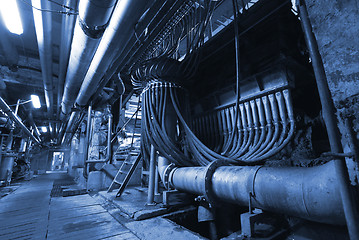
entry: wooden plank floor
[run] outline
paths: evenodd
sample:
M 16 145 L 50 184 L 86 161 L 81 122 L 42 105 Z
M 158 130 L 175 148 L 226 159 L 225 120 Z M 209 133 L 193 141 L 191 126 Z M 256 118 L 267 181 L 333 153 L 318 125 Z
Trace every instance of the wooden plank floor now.
M 50 197 L 50 193 L 53 185 L 54 180 L 66 177 L 66 175 L 53 173 L 42 175 L 30 181 L 25 183 L 14 192 L 5 197 L 0 200 L 0 239 L 34 239 L 38 240 L 45 239 L 81 239 L 85 240 L 94 239 L 110 239 L 133 240 L 138 238 L 124 226 L 118 222 L 98 203 L 90 195 L 83 195 L 68 197 Z

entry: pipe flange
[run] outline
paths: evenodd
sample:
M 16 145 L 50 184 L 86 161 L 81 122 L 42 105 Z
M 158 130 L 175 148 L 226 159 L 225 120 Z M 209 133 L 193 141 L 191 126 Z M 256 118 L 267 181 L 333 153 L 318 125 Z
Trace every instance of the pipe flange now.
M 171 188 L 170 183 L 170 174 L 172 171 L 173 170 L 176 168 L 174 164 L 172 163 L 170 164 L 166 167 L 166 168 L 164 172 L 164 183 L 163 183 L 166 189 L 170 189 Z
M 204 195 L 208 202 L 211 208 L 212 207 L 215 205 L 219 205 L 219 202 L 216 197 L 213 191 L 212 184 L 212 177 L 216 169 L 221 166 L 227 165 L 226 161 L 222 160 L 218 160 L 211 162 L 207 167 L 205 175 L 205 193 Z

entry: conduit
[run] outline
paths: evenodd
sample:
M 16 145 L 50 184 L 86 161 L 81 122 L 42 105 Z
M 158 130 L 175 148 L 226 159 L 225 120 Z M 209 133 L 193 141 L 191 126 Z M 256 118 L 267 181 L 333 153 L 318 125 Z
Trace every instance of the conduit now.
M 79 3 L 79 15 L 76 22 L 68 67 L 66 77 L 64 92 L 62 99 L 62 120 L 70 113 L 84 78 L 98 45 L 111 17 L 116 0 L 93 0 L 89 1 L 81 0 Z

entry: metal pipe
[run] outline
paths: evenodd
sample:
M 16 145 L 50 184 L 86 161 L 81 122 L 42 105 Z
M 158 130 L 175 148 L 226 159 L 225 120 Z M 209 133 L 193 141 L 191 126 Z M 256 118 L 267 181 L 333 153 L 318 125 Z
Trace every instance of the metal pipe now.
M 0 167 L 2 162 L 3 156 L 3 149 L 4 137 L 2 134 L 1 136 L 0 151 Z
M 331 149 L 332 152 L 339 153 L 343 152 L 342 148 L 339 131 L 335 114 L 335 110 L 331 96 L 322 61 L 314 34 L 311 25 L 305 3 L 301 0 L 297 0 L 296 2 L 306 43 L 308 48 L 312 63 L 322 107 L 323 116 L 326 127 Z M 351 193 L 348 172 L 344 161 L 340 160 L 334 160 L 334 167 L 335 169 L 340 188 L 340 193 L 344 210 L 349 235 L 351 239 L 359 239 L 359 217 L 354 200 Z
M 111 17 L 116 0 L 90 0 L 92 1 L 81 0 L 79 3 L 79 15 L 76 22 L 68 67 L 66 77 L 63 96 L 62 97 L 62 104 L 61 108 L 64 115 L 61 117 L 64 119 L 70 113 L 87 71 L 98 45 Z
M 132 0 L 122 0 L 117 3 L 111 20 L 104 34 L 87 72 L 76 100 L 76 105 L 85 106 L 96 91 L 98 86 L 100 83 L 102 78 L 119 51 L 124 50 L 119 46 L 125 46 L 127 43 L 135 33 L 135 29 L 134 27 L 142 15 L 145 9 L 152 1 Z M 108 81 L 111 78 L 107 78 Z
M 339 195 L 339 186 L 336 182 L 336 178 L 333 169 L 334 162 L 330 162 L 324 165 L 310 168 L 289 167 L 283 168 L 252 166 L 226 166 L 218 167 L 214 172 L 207 186 L 206 181 L 208 167 L 190 167 L 178 168 L 171 171 L 170 176 L 170 184 L 176 189 L 198 195 L 207 195 L 209 190 L 213 195 L 214 199 L 229 202 L 243 206 L 248 206 L 250 199 L 252 206 L 266 210 L 299 217 L 318 222 L 333 224 L 344 224 L 345 222 L 343 211 Z
M 87 120 L 86 131 L 86 135 L 84 145 L 84 153 L 83 157 L 84 169 L 83 174 L 86 179 L 87 179 L 88 174 L 87 171 L 87 165 L 86 161 L 88 157 L 88 149 L 90 140 L 91 122 L 92 106 L 91 103 L 88 107 Z
M 60 117 L 61 105 L 62 95 L 63 97 L 64 86 L 70 54 L 71 47 L 76 19 L 75 15 L 69 15 L 67 14 L 62 17 L 61 43 L 60 47 L 61 51 L 59 58 L 59 74 L 58 83 L 57 106 L 57 114 L 58 118 Z M 65 5 L 77 11 L 78 5 L 78 0 L 64 0 L 64 5 Z
M 154 203 L 155 184 L 156 165 L 156 153 L 155 148 L 152 144 L 151 147 L 150 153 L 149 176 L 149 182 L 147 200 L 147 205 L 153 205 Z
M 44 89 L 45 99 L 47 110 L 48 118 L 51 119 L 53 118 L 53 90 L 52 67 L 52 26 L 51 28 L 52 21 L 52 17 L 51 12 L 41 11 L 37 9 L 51 9 L 51 5 L 49 1 L 43 0 L 36 1 L 32 0 L 32 5 L 37 8 L 33 8 L 34 21 L 37 40 L 41 65 L 41 69 L 43 81 Z M 54 132 L 53 124 L 49 123 L 49 128 L 53 136 Z
M 0 109 L 2 109 L 12 121 L 20 127 L 25 133 L 27 135 L 32 139 L 38 144 L 40 144 L 40 142 L 29 130 L 22 122 L 20 118 L 12 111 L 8 105 L 4 100 L 4 99 L 0 97 Z

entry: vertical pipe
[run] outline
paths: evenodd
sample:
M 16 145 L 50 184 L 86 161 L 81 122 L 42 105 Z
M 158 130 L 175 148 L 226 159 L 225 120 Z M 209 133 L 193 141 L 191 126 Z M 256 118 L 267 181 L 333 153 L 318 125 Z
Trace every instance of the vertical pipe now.
M 86 136 L 84 144 L 83 159 L 84 168 L 83 173 L 84 176 L 87 180 L 87 163 L 86 163 L 88 156 L 88 148 L 90 136 L 91 126 L 91 119 L 92 109 L 92 105 L 90 104 L 88 108 L 87 121 L 86 132 Z
M 111 141 L 112 135 L 112 127 L 113 117 L 111 111 L 111 105 L 108 105 L 108 115 L 109 113 L 108 120 L 108 128 L 107 145 L 107 158 L 109 163 L 111 163 L 112 159 L 111 155 L 112 153 Z
M 326 127 L 332 153 L 338 153 L 342 152 L 342 148 L 340 140 L 340 136 L 336 119 L 335 112 L 323 65 L 316 40 L 312 30 L 306 6 L 303 0 L 297 0 L 296 4 L 298 8 L 304 35 L 312 62 L 322 108 L 323 116 Z M 350 186 L 348 172 L 344 161 L 340 160 L 335 160 L 334 166 L 340 187 L 340 192 L 349 235 L 351 239 L 359 239 L 359 219 L 352 194 L 350 190 Z
M 4 136 L 1 136 L 1 141 L 0 145 L 1 143 L 0 148 L 0 165 L 1 167 L 2 160 L 3 148 Z
M 155 190 L 155 195 L 160 195 L 159 190 L 159 177 L 158 166 L 156 166 L 155 175 L 155 188 L 154 192 Z
M 153 205 L 154 203 L 154 194 L 155 182 L 156 158 L 156 154 L 155 147 L 152 145 L 151 144 L 150 157 L 149 181 L 148 194 L 147 201 L 147 205 Z

